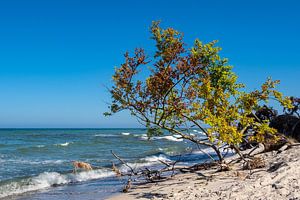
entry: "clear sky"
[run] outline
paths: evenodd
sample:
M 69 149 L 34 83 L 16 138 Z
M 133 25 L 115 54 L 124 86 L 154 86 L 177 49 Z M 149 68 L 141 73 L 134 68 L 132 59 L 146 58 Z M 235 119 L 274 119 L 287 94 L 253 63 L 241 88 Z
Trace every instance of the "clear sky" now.
M 267 76 L 271 76 L 282 81 L 280 88 L 287 95 L 300 96 L 300 1 L 275 1 L 265 1 L 195 0 L 173 1 L 155 0 L 118 1 L 62 0 L 10 0 L 0 2 L 0 127 L 96 127 L 100 128 L 111 127 L 134 127 L 139 124 L 126 113 L 122 113 L 110 118 L 103 117 L 102 113 L 108 109 L 105 102 L 109 101 L 109 95 L 103 85 L 111 85 L 111 77 L 114 71 L 114 66 L 118 66 L 123 60 L 123 53 L 136 47 L 143 47 L 153 49 L 148 28 L 153 20 L 162 20 L 162 25 L 166 27 L 170 26 L 184 32 L 186 42 L 191 45 L 194 39 L 198 38 L 206 42 L 216 39 L 220 40 L 219 45 L 223 48 L 222 55 L 229 58 L 231 64 L 235 66 L 234 71 L 240 76 L 239 80 L 246 83 L 251 89 L 257 88 Z

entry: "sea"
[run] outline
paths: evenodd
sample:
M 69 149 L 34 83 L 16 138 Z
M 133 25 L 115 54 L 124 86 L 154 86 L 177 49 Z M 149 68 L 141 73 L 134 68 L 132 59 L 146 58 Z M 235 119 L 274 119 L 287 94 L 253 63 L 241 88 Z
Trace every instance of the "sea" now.
M 151 168 L 158 168 L 162 165 L 160 160 L 168 162 L 175 161 L 179 164 L 184 165 L 202 162 L 209 159 L 207 155 L 201 151 L 191 142 L 185 141 L 176 135 L 171 136 L 166 133 L 161 136 L 157 136 L 149 139 L 146 134 L 146 129 L 0 129 L 0 199 L 7 200 L 15 199 L 22 200 L 43 200 L 72 199 L 77 200 L 100 199 L 105 199 L 120 192 L 127 180 L 126 177 L 116 177 L 114 173 L 111 169 L 112 161 L 123 173 L 130 170 L 112 155 L 111 150 L 119 156 L 134 169 Z M 83 161 L 91 164 L 94 169 L 91 171 L 80 171 L 77 173 L 73 173 L 72 161 Z M 201 137 L 202 132 L 196 129 L 186 133 Z

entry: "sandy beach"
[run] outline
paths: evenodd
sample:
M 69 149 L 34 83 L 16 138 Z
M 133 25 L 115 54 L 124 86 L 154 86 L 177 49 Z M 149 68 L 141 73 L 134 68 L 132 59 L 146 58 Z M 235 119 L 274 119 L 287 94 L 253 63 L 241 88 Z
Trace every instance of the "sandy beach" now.
M 209 200 L 220 199 L 234 199 L 238 200 L 255 199 L 268 199 L 272 200 L 277 199 L 283 199 L 296 200 L 300 199 L 300 165 L 299 146 L 294 146 L 285 151 L 278 153 L 280 152 L 275 151 L 256 155 L 256 157 L 262 157 L 265 161 L 265 167 L 252 170 L 243 170 L 243 164 L 240 162 L 231 165 L 232 170 L 224 172 L 216 172 L 216 169 L 198 171 L 194 173 L 179 174 L 165 181 L 157 183 L 150 183 L 138 185 L 134 185 L 132 189 L 128 192 L 111 197 L 110 200 L 150 199 L 176 199 L 180 200 L 193 199 L 205 199 Z

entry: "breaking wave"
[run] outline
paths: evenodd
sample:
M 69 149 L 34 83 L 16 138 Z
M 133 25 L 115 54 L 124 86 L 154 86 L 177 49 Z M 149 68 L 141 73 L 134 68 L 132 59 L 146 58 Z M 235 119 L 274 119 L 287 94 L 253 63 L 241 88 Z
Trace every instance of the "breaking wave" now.
M 95 170 L 89 171 L 84 171 L 77 174 L 70 173 L 64 174 L 56 172 L 44 172 L 34 177 L 20 179 L 7 181 L 0 183 L 0 198 L 7 197 L 7 196 L 16 195 L 28 192 L 31 192 L 52 187 L 74 183 L 82 182 L 91 180 L 96 179 L 111 177 L 116 174 L 109 169 L 99 169 Z M 156 156 L 150 156 L 140 159 L 138 162 L 128 163 L 128 165 L 135 169 L 143 167 L 149 166 L 160 163 L 159 160 L 166 161 L 171 161 L 164 155 L 160 155 Z M 127 166 L 121 164 L 120 169 L 122 172 L 126 172 L 129 170 Z M 44 164 L 55 161 L 45 161 L 39 162 L 40 164 Z M 63 161 L 58 160 L 54 163 L 62 163 Z M 37 164 L 38 162 L 33 162 Z
M 96 179 L 112 176 L 115 174 L 109 170 L 99 169 L 97 170 L 87 171 L 76 174 L 63 174 L 56 172 L 44 172 L 35 177 L 28 178 L 22 179 L 18 181 L 7 181 L 0 184 L 0 198 L 6 197 L 8 196 L 22 194 L 22 193 L 34 191 L 48 188 L 54 186 L 64 185 L 66 184 L 86 181 Z
M 160 164 L 160 160 L 165 162 L 172 161 L 166 156 L 162 154 L 161 154 L 157 156 L 148 156 L 144 158 L 141 158 L 138 162 L 132 163 L 127 163 L 128 165 L 134 169 L 138 169 L 144 167 L 151 166 L 156 164 Z M 125 172 L 129 170 L 127 166 L 126 165 L 122 165 L 120 168 L 121 171 L 124 172 Z
M 87 181 L 95 179 L 99 179 L 113 176 L 116 174 L 109 168 L 102 168 L 89 171 L 83 171 L 76 174 L 70 173 L 65 174 L 57 172 L 44 172 L 35 177 L 25 178 L 20 178 L 2 182 L 0 182 L 0 198 L 9 196 L 23 194 L 21 193 L 31 192 L 57 186 L 75 183 Z M 135 169 L 139 169 L 139 168 L 157 165 L 162 163 L 159 161 L 169 162 L 173 160 L 178 160 L 177 156 L 170 156 L 164 153 L 157 153 L 159 154 L 143 157 L 145 158 L 141 158 L 135 162 L 126 163 L 131 167 Z M 60 164 L 66 162 L 62 160 L 46 160 L 41 162 L 35 161 L 31 161 L 31 164 L 47 164 L 51 163 Z M 192 160 L 199 158 L 199 154 L 203 154 L 203 152 L 193 152 L 193 156 L 189 155 L 182 157 L 182 161 Z M 126 165 L 122 165 L 118 168 L 123 172 L 128 172 L 130 169 Z M 22 163 L 24 161 L 18 160 Z
M 172 141 L 179 142 L 183 141 L 183 137 L 182 139 L 180 135 L 168 135 L 166 136 L 159 136 L 151 137 L 150 140 L 163 140 L 161 139 Z M 147 135 L 145 134 L 139 135 L 141 137 L 139 138 L 143 140 L 147 140 L 149 139 Z

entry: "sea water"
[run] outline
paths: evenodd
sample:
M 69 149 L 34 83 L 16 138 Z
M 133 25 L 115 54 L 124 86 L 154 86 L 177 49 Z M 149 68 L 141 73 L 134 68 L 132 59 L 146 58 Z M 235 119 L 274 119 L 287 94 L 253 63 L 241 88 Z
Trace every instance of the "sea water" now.
M 92 199 L 103 199 L 120 191 L 126 180 L 125 178 L 117 178 L 111 170 L 112 161 L 123 171 L 128 171 L 128 168 L 115 159 L 111 153 L 111 149 L 126 161 L 132 167 L 136 169 L 146 167 L 156 166 L 161 162 L 158 160 L 171 161 L 179 160 L 181 164 L 196 162 L 207 159 L 206 155 L 193 151 L 196 147 L 191 143 L 187 141 L 183 141 L 180 137 L 167 135 L 155 137 L 149 140 L 144 129 L 0 129 L 0 199 Z M 72 173 L 73 168 L 72 161 L 81 161 L 89 163 L 93 166 L 94 170 L 90 171 L 82 171 L 76 174 Z M 192 134 L 202 134 L 198 130 L 194 130 Z

